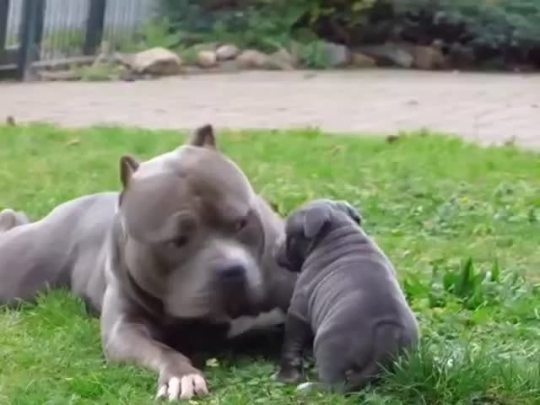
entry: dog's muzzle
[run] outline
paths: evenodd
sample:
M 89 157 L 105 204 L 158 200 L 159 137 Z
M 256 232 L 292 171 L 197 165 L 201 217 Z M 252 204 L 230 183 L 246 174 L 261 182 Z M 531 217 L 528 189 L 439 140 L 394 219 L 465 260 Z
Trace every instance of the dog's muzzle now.
M 250 308 L 250 297 L 249 284 L 247 278 L 247 269 L 242 264 L 229 264 L 216 269 L 216 282 L 221 300 L 221 304 L 227 315 L 233 318 L 241 315 Z

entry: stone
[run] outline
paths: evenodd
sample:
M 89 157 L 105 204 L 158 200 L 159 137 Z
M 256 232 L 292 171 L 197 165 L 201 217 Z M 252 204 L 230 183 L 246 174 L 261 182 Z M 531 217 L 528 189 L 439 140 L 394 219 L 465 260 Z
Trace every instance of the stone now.
M 219 46 L 216 51 L 217 60 L 220 61 L 225 61 L 229 60 L 234 59 L 238 56 L 240 52 L 239 48 L 234 45 L 230 44 L 225 44 L 220 46 Z
M 200 67 L 207 68 L 215 67 L 217 64 L 217 57 L 216 53 L 210 50 L 203 50 L 205 51 L 200 51 L 197 56 L 197 63 Z
M 182 62 L 181 58 L 173 52 L 164 48 L 156 47 L 138 53 L 133 55 L 125 55 L 121 58 L 124 64 L 138 74 L 149 74 L 159 76 L 174 75 L 180 73 Z
M 242 52 L 237 58 L 240 67 L 247 69 L 262 69 L 266 68 L 268 64 L 269 56 L 261 52 L 256 50 L 249 49 Z
M 270 69 L 283 70 L 294 70 L 297 62 L 292 54 L 285 49 L 282 48 L 268 56 L 266 67 Z
M 407 50 L 407 46 L 393 43 L 388 43 L 380 45 L 366 46 L 359 48 L 359 51 L 370 57 L 374 58 L 377 62 L 377 64 L 385 66 L 396 66 L 404 68 L 412 68 L 414 61 L 414 59 L 410 52 Z
M 376 66 L 376 61 L 375 59 L 360 52 L 353 52 L 351 56 L 351 60 L 350 62 L 351 66 L 358 68 L 371 68 Z
M 413 64 L 415 68 L 425 70 L 429 70 L 442 69 L 446 67 L 446 59 L 444 55 L 441 50 L 434 46 L 415 46 L 412 51 L 414 62 Z
M 329 42 L 325 42 L 323 46 L 323 51 L 325 55 L 326 60 L 330 67 L 341 67 L 346 65 L 350 62 L 351 54 L 349 50 L 346 46 Z
M 240 72 L 241 68 L 238 61 L 233 59 L 234 60 L 229 60 L 221 62 L 219 65 L 219 71 L 223 73 L 235 73 Z

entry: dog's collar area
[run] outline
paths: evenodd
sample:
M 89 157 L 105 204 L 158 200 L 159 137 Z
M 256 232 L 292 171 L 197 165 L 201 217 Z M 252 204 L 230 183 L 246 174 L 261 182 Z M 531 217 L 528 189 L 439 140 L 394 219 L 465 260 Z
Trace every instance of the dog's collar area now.
M 165 314 L 163 302 L 140 286 L 131 274 L 127 266 L 123 257 L 119 257 L 120 266 L 124 267 L 119 276 L 123 278 L 129 286 L 126 292 L 129 295 L 137 302 L 137 304 L 147 312 L 151 314 L 158 314 L 163 315 Z M 127 231 L 124 223 L 122 213 L 117 212 L 118 240 L 116 243 L 122 244 L 124 247 L 128 239 Z
M 143 307 L 146 311 L 152 314 L 156 314 L 165 315 L 164 306 L 162 301 L 149 293 L 139 285 L 129 272 L 126 269 L 126 279 L 130 285 L 130 289 L 135 296 L 139 306 Z

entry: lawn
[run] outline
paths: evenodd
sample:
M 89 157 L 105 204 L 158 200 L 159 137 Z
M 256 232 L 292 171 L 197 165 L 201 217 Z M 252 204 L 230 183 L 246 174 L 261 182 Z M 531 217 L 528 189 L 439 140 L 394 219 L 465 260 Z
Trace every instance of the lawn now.
M 389 144 L 382 138 L 360 138 L 329 136 L 313 131 L 291 132 L 231 132 L 220 134 L 221 147 L 244 169 L 258 191 L 275 204 L 283 215 L 306 200 L 321 196 L 348 200 L 362 210 L 366 227 L 395 263 L 401 282 L 420 321 L 423 336 L 421 349 L 399 364 L 394 372 L 385 374 L 382 384 L 349 398 L 320 394 L 304 397 L 270 379 L 276 364 L 259 358 L 218 356 L 205 370 L 213 394 L 196 404 L 355 404 L 359 403 L 384 404 L 540 404 L 540 155 L 518 151 L 512 147 L 485 149 L 454 139 L 425 134 L 409 135 Z M 40 299 L 38 305 L 26 305 L 16 310 L 0 310 L 0 404 L 146 404 L 152 402 L 156 381 L 154 374 L 132 367 L 106 365 L 101 354 L 97 320 L 87 317 L 80 302 L 58 291 Z M 145 159 L 175 147 L 184 139 L 178 133 L 106 128 L 70 131 L 45 126 L 0 127 L 0 207 L 17 207 L 37 220 L 62 201 L 87 193 L 118 189 L 118 158 L 126 152 Z

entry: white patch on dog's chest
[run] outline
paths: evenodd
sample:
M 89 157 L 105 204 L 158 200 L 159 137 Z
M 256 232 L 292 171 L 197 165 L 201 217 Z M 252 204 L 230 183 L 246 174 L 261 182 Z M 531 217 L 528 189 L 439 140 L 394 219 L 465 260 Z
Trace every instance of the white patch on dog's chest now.
M 271 311 L 262 313 L 257 316 L 244 316 L 231 320 L 229 330 L 227 336 L 229 338 L 233 338 L 252 330 L 263 329 L 278 325 L 284 323 L 285 319 L 285 313 L 281 310 L 277 308 Z

